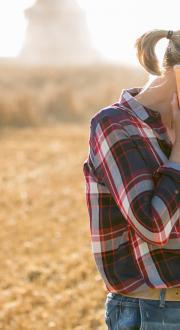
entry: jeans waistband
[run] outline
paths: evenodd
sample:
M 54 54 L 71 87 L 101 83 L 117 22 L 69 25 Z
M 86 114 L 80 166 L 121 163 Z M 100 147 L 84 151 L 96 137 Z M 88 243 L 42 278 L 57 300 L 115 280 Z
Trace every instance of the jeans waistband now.
M 123 297 L 127 298 L 125 299 L 130 299 L 136 301 L 136 299 L 138 303 L 139 299 L 143 299 L 144 298 L 140 298 L 128 296 L 118 293 L 114 292 L 110 292 L 107 294 L 107 298 L 111 298 L 115 297 L 115 299 L 120 301 L 121 302 Z M 166 291 L 167 289 L 165 288 L 161 288 L 163 289 L 160 289 L 159 299 L 158 299 L 160 303 L 159 305 L 160 307 L 164 307 L 166 299 L 165 300 L 166 296 Z M 154 300 L 151 298 L 149 298 L 149 300 Z

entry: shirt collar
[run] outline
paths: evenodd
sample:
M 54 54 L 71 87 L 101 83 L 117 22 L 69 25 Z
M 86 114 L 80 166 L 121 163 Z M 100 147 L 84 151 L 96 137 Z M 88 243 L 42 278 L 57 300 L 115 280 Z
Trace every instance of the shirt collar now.
M 142 90 L 142 87 L 135 87 L 133 88 L 123 89 L 119 98 L 118 103 L 123 105 L 126 107 L 138 117 L 142 120 L 145 121 L 152 118 L 153 117 L 157 120 L 158 118 L 161 119 L 161 115 L 160 112 L 153 110 L 144 106 L 137 101 L 134 97 L 137 94 Z

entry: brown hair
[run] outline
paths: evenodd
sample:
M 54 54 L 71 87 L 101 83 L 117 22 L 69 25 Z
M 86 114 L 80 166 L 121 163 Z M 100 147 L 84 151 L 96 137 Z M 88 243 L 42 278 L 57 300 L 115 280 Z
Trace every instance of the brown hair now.
M 155 52 L 155 47 L 158 41 L 163 38 L 167 38 L 168 30 L 161 30 L 155 29 L 147 32 L 142 35 L 137 39 L 135 43 L 136 53 L 139 61 L 146 71 L 154 75 L 158 75 L 159 76 L 163 74 L 165 70 L 172 66 L 176 64 L 180 64 L 180 30 L 176 31 L 173 31 L 173 33 L 169 40 L 168 45 L 165 52 L 163 59 L 162 66 L 161 68 L 159 61 Z

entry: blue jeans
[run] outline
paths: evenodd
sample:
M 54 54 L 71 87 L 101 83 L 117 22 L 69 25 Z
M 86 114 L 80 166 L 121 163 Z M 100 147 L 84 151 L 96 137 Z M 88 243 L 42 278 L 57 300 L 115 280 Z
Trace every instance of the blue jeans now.
M 108 330 L 138 330 L 136 329 L 145 330 L 180 330 L 180 301 L 166 301 L 164 297 L 165 289 L 161 289 L 160 299 L 158 300 L 143 299 L 124 296 L 120 294 L 108 292 L 105 304 L 105 320 Z

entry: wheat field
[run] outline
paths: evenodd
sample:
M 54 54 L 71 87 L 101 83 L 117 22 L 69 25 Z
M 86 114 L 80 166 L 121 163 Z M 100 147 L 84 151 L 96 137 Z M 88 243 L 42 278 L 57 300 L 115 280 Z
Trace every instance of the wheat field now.
M 0 253 L 0 330 L 107 330 L 104 319 L 104 305 L 107 293 L 105 286 L 97 270 L 91 249 L 90 232 L 90 227 L 85 195 L 85 182 L 83 174 L 83 164 L 88 154 L 89 122 L 91 116 L 101 108 L 116 100 L 122 88 L 135 85 L 142 85 L 146 78 L 140 73 L 133 76 L 127 68 L 104 67 L 64 69 L 40 68 L 26 68 L 1 66 L 0 85 L 0 142 L 1 146 L 0 161 L 0 188 L 1 192 L 0 207 L 0 222 L 1 226 L 0 237 L 1 246 Z
M 82 169 L 82 165 L 87 153 L 88 126 L 84 125 L 67 124 L 69 125 L 59 125 L 53 128 L 27 128 L 15 131 L 7 129 L 1 132 L 0 176 L 1 184 L 1 211 L 0 216 L 1 225 L 0 238 L 1 242 L 0 273 L 1 284 L 0 305 L 0 329 L 7 330 L 20 330 L 73 329 L 78 330 L 105 329 L 103 314 L 103 305 L 105 297 L 105 289 L 96 268 L 91 252 L 91 246 L 89 234 L 89 225 L 84 192 L 84 181 Z
M 52 67 L 29 67 L 5 63 L 0 63 L 0 127 L 23 127 L 49 125 L 53 125 L 59 122 L 70 122 L 83 123 L 88 122 L 92 114 L 99 110 L 100 107 L 106 106 L 117 99 L 122 89 L 133 86 L 141 85 L 147 80 L 147 75 L 142 71 L 136 68 L 127 66 L 118 66 L 111 64 L 102 64 L 90 66 Z

